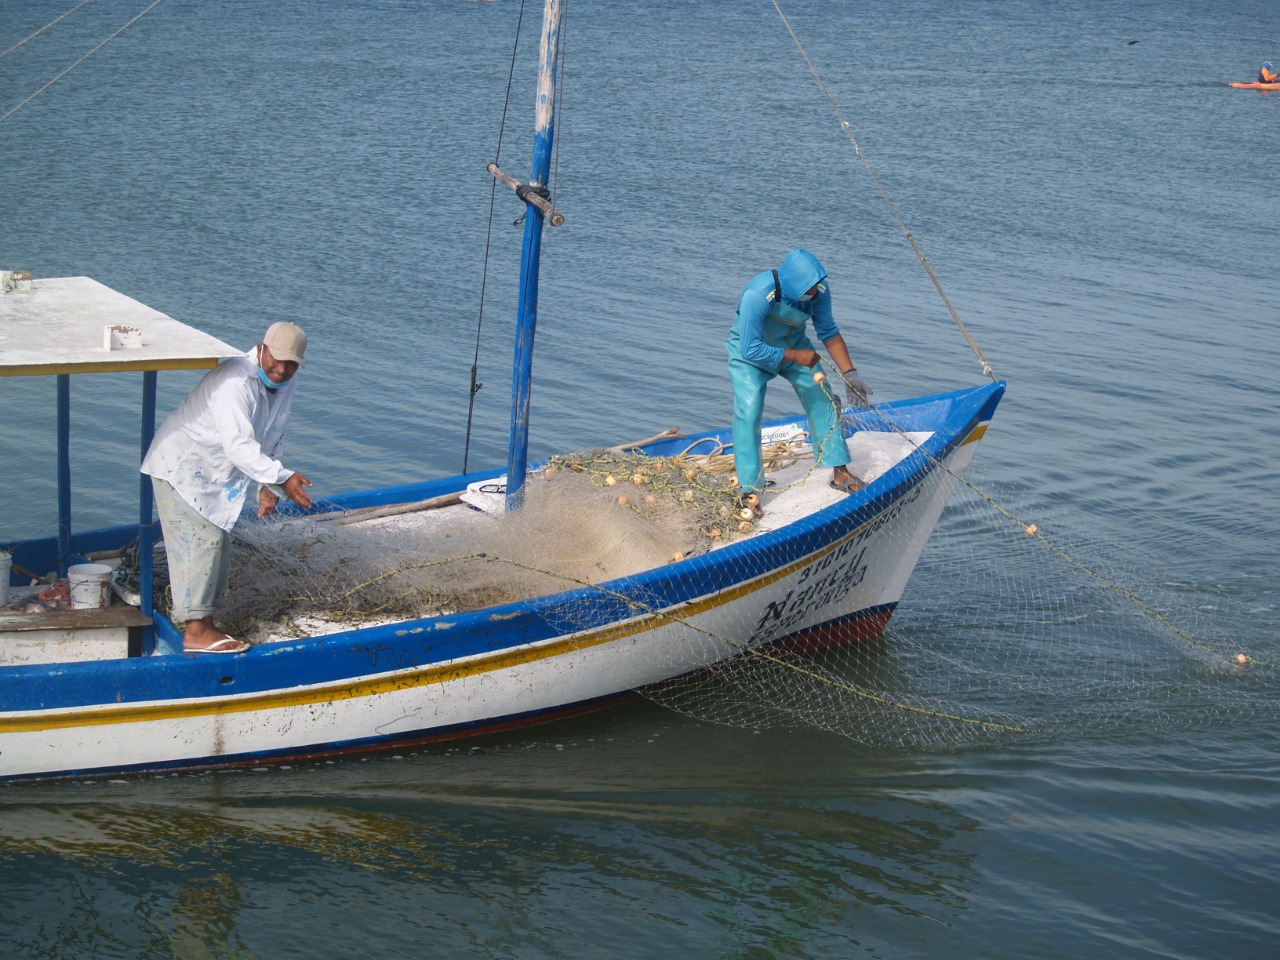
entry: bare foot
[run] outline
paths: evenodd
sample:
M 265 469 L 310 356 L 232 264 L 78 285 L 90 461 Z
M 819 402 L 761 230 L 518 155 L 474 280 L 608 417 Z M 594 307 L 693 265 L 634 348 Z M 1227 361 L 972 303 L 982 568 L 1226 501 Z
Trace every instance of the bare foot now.
M 211 615 L 201 619 L 187 621 L 184 632 L 183 645 L 185 652 L 238 653 L 249 649 L 249 644 L 230 637 L 215 626 Z
M 833 471 L 831 486 L 846 493 L 852 493 L 863 489 L 866 485 L 864 481 L 854 475 L 846 467 L 835 467 Z

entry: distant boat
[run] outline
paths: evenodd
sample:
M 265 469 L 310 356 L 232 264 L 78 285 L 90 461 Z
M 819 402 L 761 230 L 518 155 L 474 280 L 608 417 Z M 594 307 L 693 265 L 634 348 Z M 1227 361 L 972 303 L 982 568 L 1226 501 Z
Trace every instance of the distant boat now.
M 474 609 L 354 628 L 337 624 L 319 635 L 261 643 L 242 655 L 184 655 L 179 630 L 155 608 L 152 580 L 154 525 L 149 484 L 140 483 L 139 522 L 100 530 L 72 531 L 69 471 L 59 474 L 59 535 L 0 546 L 12 554 L 11 588 L 19 594 L 33 572 L 56 571 L 139 544 L 140 584 L 136 601 L 96 609 L 0 612 L 0 780 L 263 763 L 379 750 L 511 728 L 586 711 L 754 651 L 854 643 L 883 631 L 962 470 L 969 464 L 1004 392 L 1004 383 L 989 384 L 847 412 L 846 439 L 866 488 L 850 496 L 830 488 L 805 446 L 779 471 L 762 520 L 726 518 L 743 529 L 671 563 L 600 583 L 574 582 L 561 592 Z M 70 377 L 108 371 L 136 371 L 142 375 L 141 450 L 154 433 L 157 372 L 209 366 L 241 352 L 84 277 L 33 280 L 30 291 L 0 295 L 0 324 L 8 334 L 0 375 L 57 377 L 59 464 L 69 463 Z M 437 535 L 476 517 L 471 500 L 502 487 L 505 507 L 518 508 L 527 477 L 528 352 L 515 360 L 511 448 L 504 468 L 353 493 L 317 502 L 316 512 L 429 510 Z M 546 0 L 531 188 L 521 186 L 527 205 L 522 273 L 518 343 L 532 350 L 541 233 L 559 216 L 539 190 L 549 174 L 560 1 Z M 641 443 L 639 454 L 654 461 L 732 444 L 728 428 Z M 102 330 L 114 326 L 141 331 L 140 342 L 107 350 Z M 766 424 L 770 438 L 802 435 L 806 422 L 799 416 Z

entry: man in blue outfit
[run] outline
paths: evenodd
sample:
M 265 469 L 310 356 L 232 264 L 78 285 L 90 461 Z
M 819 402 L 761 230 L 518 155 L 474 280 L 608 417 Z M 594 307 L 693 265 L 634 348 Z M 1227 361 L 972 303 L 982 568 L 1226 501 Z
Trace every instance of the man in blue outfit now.
M 778 374 L 790 381 L 807 414 L 816 464 L 833 468 L 832 486 L 847 493 L 861 489 L 865 484 L 848 470 L 849 456 L 840 421 L 839 401 L 834 401 L 823 385 L 814 382 L 812 369 L 821 359 L 805 333 L 808 322 L 838 367 L 846 385 L 849 405 L 865 409 L 872 391 L 857 372 L 840 331 L 834 323 L 825 269 L 815 255 L 803 248 L 790 249 L 779 268 L 761 273 L 749 282 L 741 295 L 731 333 L 726 343 L 730 376 L 734 392 L 733 436 L 736 471 L 741 495 L 759 494 L 764 488 L 761 439 L 766 384 Z

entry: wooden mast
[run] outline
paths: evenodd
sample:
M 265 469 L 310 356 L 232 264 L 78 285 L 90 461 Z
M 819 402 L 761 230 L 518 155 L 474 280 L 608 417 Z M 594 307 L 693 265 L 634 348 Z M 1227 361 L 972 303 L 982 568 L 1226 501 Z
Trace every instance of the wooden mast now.
M 508 510 L 517 509 L 522 504 L 527 463 L 532 354 L 536 325 L 539 260 L 545 217 L 539 206 L 526 199 L 526 217 L 522 251 L 520 291 L 513 368 L 511 417 L 506 504 Z M 535 140 L 530 185 L 531 191 L 545 193 L 549 180 L 554 124 L 556 68 L 562 0 L 545 0 L 536 104 Z

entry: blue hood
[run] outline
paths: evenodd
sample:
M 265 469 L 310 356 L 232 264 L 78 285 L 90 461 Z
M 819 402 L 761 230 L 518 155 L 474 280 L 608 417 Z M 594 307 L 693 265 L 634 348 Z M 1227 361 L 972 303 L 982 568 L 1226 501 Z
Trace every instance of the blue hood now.
M 794 248 L 787 253 L 778 271 L 779 281 L 784 298 L 789 301 L 796 301 L 811 288 L 826 277 L 826 272 L 818 258 L 805 248 Z

